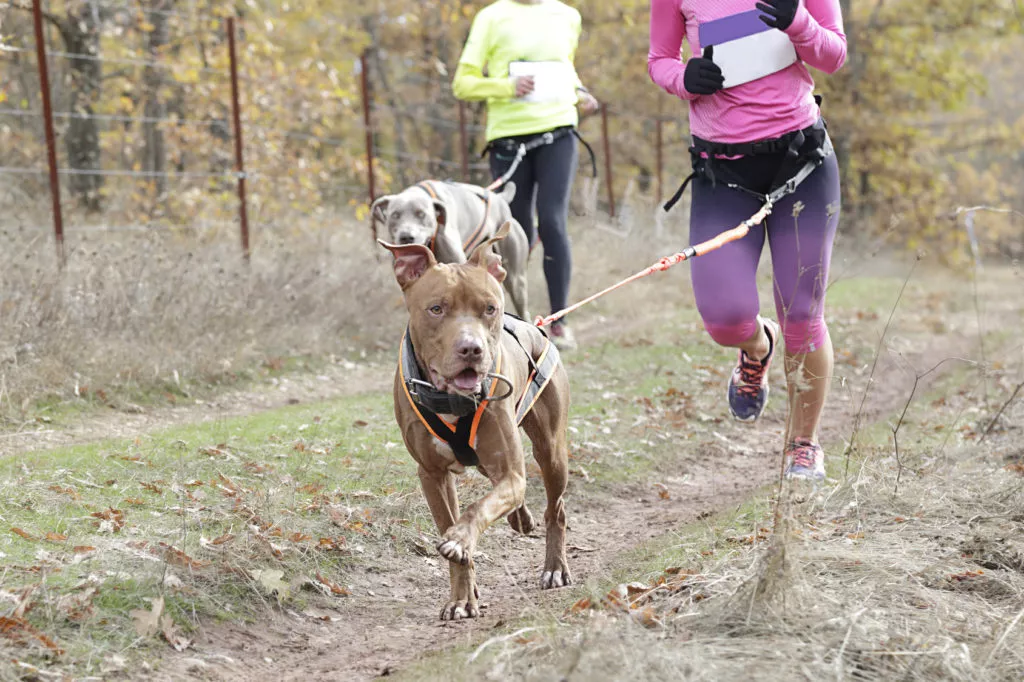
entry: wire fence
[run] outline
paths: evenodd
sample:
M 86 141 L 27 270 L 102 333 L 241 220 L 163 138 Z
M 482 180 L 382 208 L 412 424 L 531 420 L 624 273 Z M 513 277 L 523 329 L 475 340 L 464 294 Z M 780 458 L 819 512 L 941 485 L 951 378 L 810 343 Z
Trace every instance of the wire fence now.
M 283 221 L 272 203 L 308 211 L 311 201 L 347 206 L 358 212 L 385 191 L 394 191 L 424 178 L 455 179 L 483 185 L 490 182 L 489 167 L 480 155 L 486 135 L 483 105 L 459 102 L 451 95 L 447 79 L 414 73 L 386 74 L 379 54 L 368 48 L 354 62 L 351 77 L 357 84 L 358 105 L 338 95 L 337 115 L 347 122 L 342 131 L 298 120 L 306 103 L 284 74 L 276 76 L 274 93 L 264 86 L 268 75 L 244 71 L 251 52 L 243 42 L 250 26 L 241 31 L 234 18 L 130 5 L 124 12 L 192 23 L 189 32 L 167 43 L 173 47 L 192 39 L 205 42 L 202 63 L 188 62 L 169 49 L 154 54 L 87 52 L 55 49 L 38 0 L 33 3 L 34 38 L 0 46 L 0 61 L 16 59 L 24 71 L 33 59 L 38 73 L 38 94 L 22 87 L 20 103 L 0 98 L 0 136 L 16 121 L 24 143 L 0 162 L 0 174 L 32 184 L 28 189 L 49 190 L 57 250 L 64 262 L 64 213 L 83 226 L 90 222 L 75 212 L 83 201 L 95 208 L 111 195 L 123 195 L 149 215 L 105 228 L 111 231 L 171 228 L 238 229 L 243 252 L 248 257 L 250 228 L 272 229 Z M 674 119 L 639 115 L 603 105 L 600 115 L 581 122 L 581 130 L 597 150 L 602 199 L 597 207 L 614 219 L 629 188 L 637 185 L 656 202 L 664 195 L 666 174 L 673 181 L 681 174 L 682 156 L 671 151 L 686 140 L 686 129 Z M 138 97 L 137 90 L 165 93 L 167 80 L 153 73 L 168 74 L 172 83 L 186 82 L 203 94 L 201 107 L 174 110 L 154 96 Z M 127 94 L 104 100 L 105 111 L 74 91 L 75 80 L 89 64 L 99 72 L 97 86 L 110 90 L 115 82 Z M 139 139 L 144 139 L 147 151 L 154 135 L 159 135 L 160 163 L 138 156 Z M 74 155 L 75 136 L 88 140 L 91 134 L 95 149 L 93 155 Z M 107 183 L 135 183 L 122 190 L 110 190 Z M 583 159 L 580 172 L 590 175 L 590 161 Z M 628 150 L 623 159 L 612 159 L 619 149 Z M 616 171 L 626 168 L 628 178 L 616 178 Z M 274 107 L 289 115 L 267 114 Z M 421 92 L 416 101 L 407 92 Z

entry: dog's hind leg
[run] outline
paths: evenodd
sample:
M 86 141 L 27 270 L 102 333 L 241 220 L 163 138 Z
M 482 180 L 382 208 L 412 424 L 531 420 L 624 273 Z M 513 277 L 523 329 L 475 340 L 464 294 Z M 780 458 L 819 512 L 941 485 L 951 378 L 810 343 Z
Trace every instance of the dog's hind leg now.
M 522 319 L 529 321 L 528 300 L 528 286 L 526 272 L 519 272 L 514 274 L 509 273 L 504 282 L 505 287 L 508 292 L 517 315 Z
M 441 537 L 456 523 L 459 512 L 459 507 L 454 477 L 448 471 L 438 472 L 428 470 L 421 466 L 418 471 L 424 494 Z M 454 620 L 475 617 L 479 615 L 478 599 L 479 595 L 475 580 L 475 567 L 471 561 L 464 565 L 450 562 L 450 598 L 441 611 L 441 620 Z
M 528 286 L 527 273 L 529 257 L 529 243 L 525 232 L 519 223 L 509 218 L 510 228 L 507 237 L 497 244 L 497 250 L 502 258 L 507 274 L 504 285 L 509 294 L 517 315 L 525 320 L 529 320 L 528 303 Z
M 546 535 L 546 555 L 541 581 L 542 590 L 572 584 L 565 551 L 566 523 L 564 496 L 568 481 L 568 442 L 567 433 L 568 411 L 568 379 L 561 366 L 530 413 L 523 422 L 523 426 L 533 445 L 534 456 L 541 469 L 547 500 L 545 515 Z

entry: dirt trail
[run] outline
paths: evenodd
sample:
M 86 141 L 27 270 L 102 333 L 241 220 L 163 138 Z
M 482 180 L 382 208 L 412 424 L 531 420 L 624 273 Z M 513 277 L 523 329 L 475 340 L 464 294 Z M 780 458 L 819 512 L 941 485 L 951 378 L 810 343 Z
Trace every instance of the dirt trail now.
M 443 624 L 437 612 L 447 595 L 447 568 L 440 556 L 382 555 L 353 585 L 355 594 L 339 605 L 330 623 L 290 611 L 252 628 L 233 625 L 211 627 L 202 632 L 191 651 L 165 659 L 161 679 L 201 678 L 227 680 L 274 678 L 285 680 L 373 679 L 401 669 L 434 651 L 485 642 L 492 630 L 527 615 L 561 615 L 554 609 L 561 594 L 540 591 L 537 585 L 543 553 L 543 537 L 520 537 L 502 521 L 483 535 L 477 575 L 485 608 L 480 619 Z M 784 423 L 770 414 L 755 426 L 725 422 L 699 432 L 699 438 L 665 451 L 658 475 L 672 495 L 664 500 L 645 482 L 616 486 L 592 484 L 573 476 L 566 503 L 569 520 L 570 563 L 576 583 L 606 579 L 620 555 L 676 527 L 742 502 L 778 475 L 779 457 L 768 444 L 782 441 Z M 866 368 L 838 367 L 836 373 L 848 379 L 832 391 L 822 441 L 839 443 L 850 437 L 856 423 L 867 425 L 903 408 L 915 376 L 944 358 L 976 355 L 977 339 L 967 332 L 977 323 L 974 310 L 942 314 L 942 331 L 929 331 L 934 321 L 920 319 L 916 310 L 909 329 L 891 330 L 877 363 L 867 401 L 862 401 L 869 374 Z M 1011 324 L 1020 304 L 1003 300 L 990 306 L 988 320 L 996 307 L 1012 314 L 994 316 Z M 956 365 L 948 362 L 917 385 L 918 396 Z M 531 479 L 527 497 L 534 511 L 542 509 L 540 480 Z M 860 333 L 860 340 L 877 344 L 877 336 Z M 583 336 L 601 334 L 600 330 L 580 328 Z
M 352 576 L 354 596 L 344 600 L 334 612 L 316 612 L 339 619 L 328 624 L 291 610 L 255 627 L 233 625 L 211 627 L 201 634 L 190 651 L 165 661 L 161 679 L 207 678 L 226 680 L 276 679 L 289 680 L 365 680 L 388 674 L 433 651 L 486 639 L 488 631 L 526 615 L 548 612 L 563 593 L 541 591 L 538 586 L 543 555 L 543 535 L 519 536 L 501 521 L 485 533 L 477 560 L 481 601 L 488 606 L 476 620 L 443 623 L 437 616 L 447 594 L 447 568 L 441 556 L 380 555 L 363 576 Z M 569 516 L 569 562 L 576 583 L 602 579 L 617 556 L 691 519 L 744 501 L 755 488 L 771 480 L 777 468 L 774 454 L 755 447 L 763 438 L 781 439 L 782 423 L 772 423 L 732 435 L 730 447 L 710 441 L 701 445 L 698 453 L 666 452 L 675 474 L 661 478 L 672 494 L 666 501 L 653 488 L 633 485 L 602 489 L 574 477 L 566 501 Z M 536 516 L 543 508 L 541 481 L 531 476 L 528 498 Z M 741 456 L 727 456 L 730 450 L 749 453 Z
M 196 400 L 175 406 L 134 407 L 131 411 L 114 409 L 68 418 L 71 422 L 58 428 L 36 423 L 30 428 L 0 434 L 0 456 L 73 445 L 114 438 L 131 438 L 179 425 L 205 422 L 257 413 L 295 404 L 317 402 L 360 393 L 385 390 L 390 385 L 393 368 L 370 363 L 355 364 L 350 362 L 322 367 L 316 374 L 302 373 L 289 374 L 274 378 L 252 387 L 225 392 L 206 400 Z
M 491 631 L 527 615 L 560 615 L 562 593 L 540 591 L 538 586 L 543 550 L 543 536 L 520 537 L 501 521 L 483 535 L 478 560 L 478 580 L 485 609 L 479 619 L 442 623 L 437 614 L 447 595 L 447 566 L 439 556 L 398 555 L 390 550 L 373 557 L 363 575 L 348 576 L 355 592 L 332 611 L 316 611 L 333 623 L 289 610 L 255 626 L 222 625 L 205 628 L 189 651 L 165 659 L 157 679 L 280 680 L 370 680 L 401 669 L 431 653 L 455 646 L 478 645 L 487 640 Z M 784 425 L 779 417 L 769 415 L 755 426 L 724 421 L 678 448 L 666 449 L 658 478 L 671 494 L 664 500 L 646 481 L 611 487 L 572 477 L 566 503 L 569 519 L 569 559 L 575 583 L 603 580 L 623 554 L 679 526 L 746 501 L 753 492 L 776 478 L 779 470 L 778 453 L 765 444 L 782 442 Z M 862 418 L 867 422 L 901 408 L 906 395 L 904 377 L 895 372 L 895 360 L 882 358 L 877 374 L 878 378 Z M 822 435 L 825 441 L 837 441 L 850 434 L 859 405 L 862 385 L 834 393 L 830 424 Z M 919 359 L 935 353 L 954 354 L 962 350 L 962 338 L 937 336 L 933 345 L 924 345 L 913 355 Z M 536 515 L 542 508 L 542 485 L 538 477 L 530 477 L 527 498 Z M 383 552 L 379 546 L 366 551 Z
M 530 614 L 559 614 L 554 610 L 564 594 L 540 592 L 538 586 L 543 550 L 542 536 L 518 536 L 502 521 L 482 536 L 477 576 L 485 609 L 480 619 L 442 624 L 437 613 L 447 594 L 447 568 L 441 556 L 398 553 L 388 546 L 368 546 L 360 574 L 347 576 L 354 595 L 339 601 L 333 611 L 319 610 L 320 618 L 286 609 L 252 626 L 207 624 L 188 651 L 167 654 L 149 679 L 286 680 L 369 680 L 402 669 L 428 653 L 462 645 L 479 645 L 496 628 Z M 724 422 L 697 432 L 696 437 L 664 451 L 658 475 L 671 494 L 664 500 L 646 481 L 614 486 L 573 477 L 567 497 L 569 559 L 575 583 L 603 580 L 622 554 L 682 524 L 742 502 L 778 474 L 778 455 L 769 444 L 782 442 L 782 419 L 770 416 L 755 426 Z M 364 390 L 382 390 L 390 383 L 391 366 L 335 367 L 319 377 L 292 377 L 264 389 L 233 392 L 202 405 L 152 411 L 139 415 L 114 414 L 88 419 L 65 431 L 7 434 L 0 442 L 0 450 L 6 453 L 64 445 L 113 436 L 129 436 L 179 424 L 244 414 L 294 403 L 327 399 Z M 944 357 L 969 356 L 977 341 L 962 330 L 970 328 L 971 311 L 963 311 L 958 321 L 946 316 L 947 333 L 914 332 L 894 341 L 900 352 L 883 352 L 875 371 L 872 390 L 861 418 L 867 424 L 902 407 L 914 378 L 905 372 L 908 365 L 924 370 Z M 850 371 L 850 382 L 833 390 L 823 440 L 837 443 L 852 433 L 868 374 Z M 543 511 L 540 479 L 530 477 L 527 498 L 536 516 Z M 579 327 L 584 342 L 596 340 L 599 330 Z M 1005 317 L 1007 326 L 1019 321 L 1018 302 L 1006 302 L 1018 314 Z M 952 364 L 928 376 L 932 382 L 951 369 Z

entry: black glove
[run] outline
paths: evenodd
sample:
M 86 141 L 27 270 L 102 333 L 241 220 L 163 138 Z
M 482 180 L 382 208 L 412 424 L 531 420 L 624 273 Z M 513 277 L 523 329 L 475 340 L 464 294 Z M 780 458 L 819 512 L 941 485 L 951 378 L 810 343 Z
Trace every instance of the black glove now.
M 758 16 L 767 26 L 784 31 L 792 24 L 799 6 L 799 0 L 765 0 L 756 3 L 756 8 L 766 14 Z
M 724 77 L 719 66 L 712 61 L 713 48 L 709 46 L 704 49 L 702 57 L 690 59 L 687 63 L 684 74 L 684 88 L 691 93 L 701 95 L 710 95 L 723 88 Z

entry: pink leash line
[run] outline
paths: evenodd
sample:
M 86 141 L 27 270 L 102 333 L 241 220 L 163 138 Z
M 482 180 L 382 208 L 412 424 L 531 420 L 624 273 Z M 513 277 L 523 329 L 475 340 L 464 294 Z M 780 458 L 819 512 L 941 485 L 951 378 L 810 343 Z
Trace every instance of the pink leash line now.
M 637 273 L 564 309 L 545 317 L 538 316 L 533 323 L 538 327 L 544 327 L 587 304 L 619 288 L 656 272 L 664 271 L 677 264 L 720 248 L 728 243 L 742 238 L 747 235 L 751 227 L 763 221 L 771 212 L 772 202 L 766 202 L 759 211 L 736 227 L 723 232 L 708 240 L 687 248 L 680 252 L 662 258 L 652 265 Z

